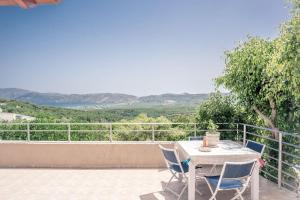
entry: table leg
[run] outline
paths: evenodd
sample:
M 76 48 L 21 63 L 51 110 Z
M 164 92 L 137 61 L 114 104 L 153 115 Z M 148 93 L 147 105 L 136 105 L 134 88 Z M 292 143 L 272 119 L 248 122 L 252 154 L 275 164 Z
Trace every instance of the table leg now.
M 254 166 L 256 167 L 254 168 L 251 182 L 251 200 L 259 200 L 259 168 L 258 166 Z
M 196 166 L 192 163 L 194 162 L 190 162 L 189 165 L 189 169 L 188 184 L 188 200 L 195 200 L 195 168 Z

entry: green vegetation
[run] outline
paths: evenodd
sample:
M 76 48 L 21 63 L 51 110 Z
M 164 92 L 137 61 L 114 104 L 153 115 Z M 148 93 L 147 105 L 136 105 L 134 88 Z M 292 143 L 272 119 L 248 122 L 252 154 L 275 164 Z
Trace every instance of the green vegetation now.
M 256 37 L 251 37 L 245 42 L 241 44 L 231 51 L 226 52 L 226 67 L 224 75 L 217 79 L 217 84 L 227 87 L 236 98 L 235 104 L 239 106 L 245 110 L 245 122 L 269 127 L 273 130 L 271 139 L 267 139 L 270 133 L 269 131 L 259 131 L 252 129 L 247 131 L 266 136 L 263 140 L 251 135 L 250 139 L 256 140 L 278 150 L 279 129 L 289 132 L 300 132 L 300 33 L 300 0 L 292 0 L 292 18 L 281 26 L 281 31 L 279 36 L 272 40 L 268 40 Z M 295 146 L 283 144 L 283 151 L 287 152 L 294 155 L 299 155 L 300 151 L 297 147 L 300 143 L 300 139 L 291 135 L 283 135 L 283 141 L 291 143 Z M 267 161 L 268 165 L 275 166 L 274 168 L 267 166 L 265 170 L 271 175 L 276 176 L 278 171 L 276 169 L 278 164 L 276 160 L 268 158 Z M 287 154 L 283 154 L 283 161 L 290 163 L 299 163 L 300 160 Z M 274 158 L 278 158 L 278 152 L 267 148 L 266 152 Z M 283 164 L 283 170 L 291 174 L 295 173 L 289 165 Z M 284 180 L 288 182 L 293 181 L 290 176 L 283 174 Z M 269 175 L 263 174 L 267 177 L 272 179 Z
M 194 126 L 184 125 L 170 125 L 171 122 L 189 123 L 193 121 L 195 109 L 194 107 L 166 106 L 158 106 L 146 108 L 141 107 L 129 109 L 122 108 L 116 109 L 112 109 L 90 110 L 86 111 L 51 107 L 39 106 L 27 103 L 11 100 L 0 100 L 0 107 L 3 112 L 17 113 L 37 117 L 30 126 L 30 140 L 41 141 L 68 141 L 68 124 L 33 124 L 36 123 L 95 123 L 99 122 L 140 123 L 170 123 L 168 124 L 151 126 L 134 124 L 126 125 L 112 125 L 112 140 L 117 141 L 139 141 L 152 140 L 152 132 L 155 131 L 155 140 L 177 140 L 187 138 L 193 131 Z M 71 133 L 71 141 L 110 141 L 110 126 L 101 124 L 70 124 Z M 27 128 L 26 124 L 20 125 L 14 125 L 0 124 L 0 129 L 8 131 L 0 132 L 0 139 L 7 140 L 27 140 Z
M 282 25 L 280 35 L 276 38 L 272 40 L 266 40 L 262 38 L 254 37 L 250 37 L 249 40 L 241 44 L 231 51 L 226 52 L 226 67 L 224 75 L 217 79 L 217 83 L 226 87 L 235 95 L 240 104 L 251 111 L 255 112 L 264 125 L 273 129 L 278 128 L 290 131 L 295 131 L 300 129 L 299 121 L 300 111 L 299 107 L 300 103 L 300 69 L 299 65 L 300 61 L 300 21 L 299 0 L 294 1 L 291 20 Z
M 33 104 L 27 103 L 11 100 L 0 100 L 0 108 L 4 111 L 2 112 L 17 113 L 32 116 L 37 118 L 36 122 L 59 122 L 57 123 L 66 122 L 117 122 L 123 119 L 130 120 L 142 113 L 146 113 L 149 117 L 157 117 L 164 116 L 171 120 L 175 122 L 184 120 L 187 121 L 191 119 L 195 111 L 195 107 L 181 106 L 157 106 L 145 108 L 141 107 L 133 108 L 110 108 L 95 110 L 89 110 L 85 111 L 81 110 L 58 108 L 54 107 L 38 106 Z
M 217 124 L 216 124 L 211 120 L 209 120 L 207 128 L 209 133 L 214 134 L 212 133 L 216 133 L 219 127 Z
M 238 140 L 238 136 L 236 135 L 236 131 L 231 131 L 237 128 L 235 123 L 242 123 L 246 122 L 247 114 L 246 116 L 245 110 L 241 106 L 237 105 L 236 101 L 233 97 L 229 95 L 225 96 L 220 93 L 215 93 L 210 96 L 207 100 L 200 104 L 197 110 L 197 113 L 195 117 L 196 122 L 199 129 L 207 129 L 211 120 L 214 123 L 218 123 L 218 129 L 225 130 L 229 130 L 221 133 L 221 139 L 227 139 Z
M 131 125 L 114 125 L 113 129 L 118 131 L 113 135 L 115 140 L 131 141 L 131 140 L 135 141 L 139 141 L 152 140 L 152 133 L 154 130 L 155 136 L 155 140 L 164 141 L 170 141 L 186 139 L 189 134 L 188 125 L 184 127 L 176 125 L 172 125 L 170 120 L 163 116 L 155 118 L 149 117 L 145 114 L 141 114 L 131 120 L 121 120 L 121 123 L 134 123 Z M 133 124 L 135 123 L 142 123 L 140 122 L 147 123 L 163 123 L 158 125 L 141 124 Z

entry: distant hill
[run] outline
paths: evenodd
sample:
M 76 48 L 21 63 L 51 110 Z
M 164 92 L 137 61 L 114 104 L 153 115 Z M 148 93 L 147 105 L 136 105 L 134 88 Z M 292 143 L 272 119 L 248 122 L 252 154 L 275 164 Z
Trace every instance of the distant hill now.
M 141 114 L 145 114 L 149 117 L 158 117 L 162 116 L 166 117 L 172 121 L 177 122 L 180 120 L 186 120 L 191 118 L 196 111 L 195 107 L 186 106 L 163 106 L 141 107 L 106 108 L 101 109 L 85 110 L 75 109 L 56 107 L 51 107 L 32 104 L 27 102 L 23 102 L 14 100 L 8 100 L 0 99 L 0 112 L 7 113 L 16 113 L 29 116 L 35 117 L 37 121 L 35 122 L 103 122 L 119 122 L 122 120 L 131 120 Z
M 49 93 L 42 93 L 26 90 L 15 88 L 4 88 L 0 90 L 0 98 L 5 99 L 11 100 L 15 100 L 32 103 L 40 105 L 69 108 L 88 109 L 97 109 L 111 107 L 143 107 L 160 106 L 167 105 L 194 106 L 198 104 L 207 98 L 209 94 L 191 94 L 187 93 L 179 94 L 172 94 L 152 95 L 140 97 L 135 96 L 126 94 L 112 93 L 84 94 L 71 94 Z

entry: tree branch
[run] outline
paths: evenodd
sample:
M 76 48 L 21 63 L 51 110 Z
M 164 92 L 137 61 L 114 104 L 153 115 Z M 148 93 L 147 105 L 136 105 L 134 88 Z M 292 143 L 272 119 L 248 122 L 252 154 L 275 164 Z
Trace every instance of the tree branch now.
M 290 102 L 289 110 L 288 115 L 288 122 L 293 122 L 295 117 L 294 116 L 295 109 L 296 109 L 293 103 L 294 102 Z
M 278 130 L 275 125 L 274 121 L 272 121 L 272 119 L 268 117 L 260 111 L 257 107 L 258 106 L 253 105 L 255 106 L 252 106 L 252 108 L 264 121 L 266 125 L 272 129 L 274 129 L 274 131 L 272 131 L 272 134 L 273 138 L 279 139 L 278 138 L 278 134 L 279 136 Z M 275 116 L 276 118 L 276 115 Z
M 271 119 L 260 111 L 255 104 L 254 106 L 253 104 L 252 109 L 264 120 L 265 124 L 271 128 L 275 128 L 275 126 Z
M 273 123 L 275 123 L 276 118 L 277 114 L 276 105 L 273 99 L 269 99 L 269 103 L 271 108 L 271 117 L 270 117 Z

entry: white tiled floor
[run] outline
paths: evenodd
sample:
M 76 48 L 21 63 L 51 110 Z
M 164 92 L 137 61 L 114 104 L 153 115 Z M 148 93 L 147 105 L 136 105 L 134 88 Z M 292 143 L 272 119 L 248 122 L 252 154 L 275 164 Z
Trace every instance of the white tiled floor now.
M 137 199 L 142 200 L 169 200 L 176 199 L 174 195 L 162 191 L 162 186 L 167 182 L 170 177 L 169 171 L 157 169 L 118 169 L 96 170 L 82 170 L 60 169 L 0 169 L 0 200 L 133 200 Z M 260 179 L 261 189 L 260 194 L 261 200 L 297 200 L 295 193 L 283 189 L 278 190 L 276 185 L 262 178 Z M 210 194 L 206 185 L 203 181 L 198 184 L 199 190 L 204 194 L 201 196 L 196 195 L 197 199 L 208 199 Z M 232 198 L 233 192 L 221 192 L 218 199 L 225 200 Z M 178 191 L 180 184 L 174 181 L 173 185 Z M 250 194 L 247 190 L 245 194 L 246 199 L 250 199 Z M 187 199 L 187 192 L 185 192 L 182 199 Z

